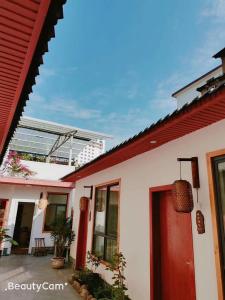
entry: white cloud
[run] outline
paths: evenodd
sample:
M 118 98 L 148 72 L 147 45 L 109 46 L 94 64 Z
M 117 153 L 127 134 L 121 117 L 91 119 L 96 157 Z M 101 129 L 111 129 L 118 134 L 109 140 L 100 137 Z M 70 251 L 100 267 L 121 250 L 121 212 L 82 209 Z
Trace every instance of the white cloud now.
M 224 21 L 225 15 L 225 0 L 208 0 L 210 1 L 206 1 L 206 5 L 203 10 L 201 14 L 205 17 L 212 17 L 214 18 L 216 22 L 221 21 L 225 22 Z
M 54 115 L 58 115 L 60 117 L 59 118 L 63 115 L 64 118 L 70 118 L 76 120 L 81 120 L 79 119 L 86 120 L 95 119 L 100 117 L 101 113 L 99 110 L 95 109 L 91 109 L 85 108 L 80 105 L 80 101 L 76 101 L 75 99 L 71 99 L 55 97 L 48 99 L 46 99 L 42 96 L 36 93 L 35 93 L 31 95 L 30 99 L 32 102 L 32 106 L 27 106 L 29 107 L 25 110 L 26 114 L 31 114 L 33 115 L 36 111 L 36 109 L 40 109 L 40 107 L 43 113 L 47 112 L 50 116 Z

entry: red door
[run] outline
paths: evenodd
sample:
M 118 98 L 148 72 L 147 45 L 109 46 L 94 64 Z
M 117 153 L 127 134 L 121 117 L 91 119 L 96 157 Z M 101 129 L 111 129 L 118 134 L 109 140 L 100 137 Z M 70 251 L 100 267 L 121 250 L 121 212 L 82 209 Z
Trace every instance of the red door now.
M 164 191 L 157 194 L 156 198 L 153 197 L 154 204 L 153 207 L 156 211 L 153 217 L 155 218 L 153 226 L 155 247 L 154 256 L 154 292 L 154 300 L 196 300 L 195 287 L 194 267 L 193 246 L 191 215 L 189 214 L 175 212 L 173 208 L 171 191 Z

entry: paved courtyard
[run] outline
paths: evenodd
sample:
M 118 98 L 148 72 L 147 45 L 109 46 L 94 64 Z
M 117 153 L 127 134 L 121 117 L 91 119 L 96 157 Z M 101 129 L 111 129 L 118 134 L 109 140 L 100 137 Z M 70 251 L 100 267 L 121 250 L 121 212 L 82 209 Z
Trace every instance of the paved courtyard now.
M 36 257 L 28 255 L 12 255 L 10 256 L 0 258 L 0 299 L 3 300 L 31 300 L 35 299 L 46 300 L 70 300 L 81 300 L 81 299 L 74 289 L 67 282 L 67 277 L 72 273 L 71 269 L 67 268 L 60 270 L 53 270 L 50 265 L 50 256 L 40 257 Z

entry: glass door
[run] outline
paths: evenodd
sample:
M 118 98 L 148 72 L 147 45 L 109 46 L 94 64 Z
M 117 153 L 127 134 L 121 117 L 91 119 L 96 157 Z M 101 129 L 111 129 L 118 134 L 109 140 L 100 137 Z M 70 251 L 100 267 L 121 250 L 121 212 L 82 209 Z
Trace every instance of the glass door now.
M 219 234 L 220 252 L 221 256 L 221 264 L 223 272 L 223 281 L 224 283 L 225 275 L 225 156 L 221 157 L 218 157 L 214 158 L 213 162 L 214 172 L 214 177 L 216 196 L 217 221 L 218 228 Z M 224 290 L 224 285 L 223 288 Z

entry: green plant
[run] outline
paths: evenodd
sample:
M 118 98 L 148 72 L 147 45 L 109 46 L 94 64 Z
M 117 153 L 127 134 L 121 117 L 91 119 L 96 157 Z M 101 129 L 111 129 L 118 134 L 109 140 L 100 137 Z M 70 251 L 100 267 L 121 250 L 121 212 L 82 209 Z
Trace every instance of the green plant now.
M 54 250 L 55 248 L 54 255 L 56 257 L 63 257 L 64 251 L 65 253 L 66 246 L 70 246 L 72 242 L 75 238 L 75 235 L 71 227 L 71 222 L 72 222 L 71 218 L 66 218 L 68 219 L 62 218 L 61 218 L 57 220 L 57 222 L 52 225 L 51 238 L 53 239 L 54 243 Z
M 91 265 L 91 268 L 93 272 L 96 271 L 96 270 L 100 264 L 101 260 L 100 258 L 93 255 L 92 255 L 90 251 L 88 251 L 87 254 L 87 263 Z
M 113 279 L 112 291 L 112 295 L 113 295 L 112 299 L 115 300 L 124 300 L 127 298 L 126 294 L 127 288 L 125 283 L 126 279 L 124 275 L 124 271 L 126 267 L 126 260 L 123 254 L 121 252 L 119 253 L 114 254 L 112 263 L 106 267 L 106 270 L 109 270 L 114 273 L 113 274 L 112 281 Z
M 18 246 L 18 243 L 14 240 L 13 239 L 11 236 L 7 235 L 7 233 L 5 233 L 9 230 L 2 227 L 0 227 L 0 243 L 3 242 L 10 242 L 12 245 L 17 246 Z
M 76 271 L 75 278 L 79 281 L 81 285 L 84 284 L 88 287 L 89 292 L 93 295 L 93 297 L 99 300 L 130 300 L 126 294 L 127 289 L 125 283 L 125 279 L 124 272 L 126 265 L 126 261 L 122 253 L 114 254 L 112 264 L 107 266 L 105 270 L 109 270 L 113 272 L 113 276 L 112 278 L 114 282 L 112 286 L 106 282 L 101 278 L 100 274 L 96 273 L 96 270 L 100 264 L 101 259 L 93 255 L 88 251 L 87 256 L 87 264 L 90 265 L 91 270 L 86 267 L 82 270 Z

